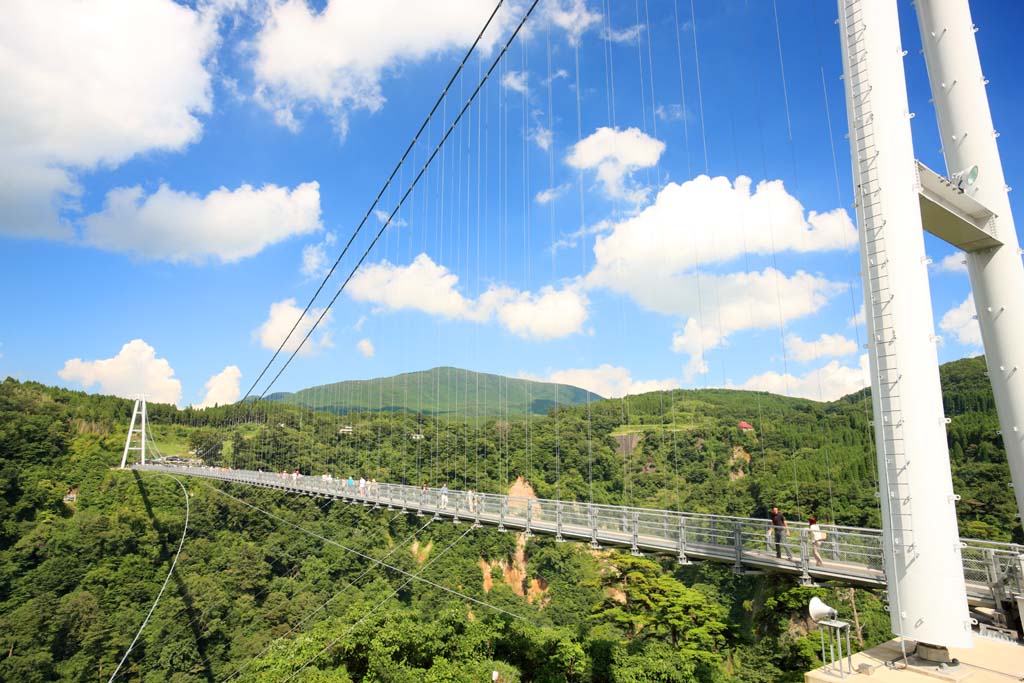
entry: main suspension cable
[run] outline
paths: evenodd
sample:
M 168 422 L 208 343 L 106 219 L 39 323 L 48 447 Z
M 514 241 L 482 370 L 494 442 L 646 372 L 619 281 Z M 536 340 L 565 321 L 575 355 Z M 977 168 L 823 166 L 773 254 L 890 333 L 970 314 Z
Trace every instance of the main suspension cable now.
M 390 224 L 449 137 L 477 96 L 540 1 L 534 0 L 491 65 L 438 143 L 401 198 L 347 277 L 288 359 L 260 395 L 258 399 L 262 399 L 289 365 L 314 332 L 365 260 L 381 236 Z
M 272 365 L 286 344 L 307 314 L 365 224 L 376 208 L 382 197 L 405 162 L 409 154 L 414 148 L 420 136 L 429 124 L 440 105 L 445 101 L 449 89 L 454 83 L 503 4 L 505 0 L 499 0 L 481 30 L 461 61 L 397 163 L 347 242 L 345 246 L 325 276 L 302 312 L 271 358 L 243 396 L 249 396 Z

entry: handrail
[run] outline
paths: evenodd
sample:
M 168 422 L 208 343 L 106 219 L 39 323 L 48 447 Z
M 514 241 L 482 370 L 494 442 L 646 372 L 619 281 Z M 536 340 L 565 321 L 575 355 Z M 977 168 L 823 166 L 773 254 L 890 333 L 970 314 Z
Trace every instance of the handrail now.
M 826 537 L 816 542 L 805 522 L 791 522 L 777 547 L 770 520 L 766 519 L 539 498 L 382 482 L 365 482 L 362 491 L 355 482 L 349 487 L 347 480 L 328 477 L 188 465 L 148 464 L 132 468 L 225 480 L 319 496 L 328 496 L 366 505 L 398 507 L 406 511 L 495 526 L 504 531 L 510 528 L 591 542 L 627 546 L 635 554 L 645 550 L 676 553 L 681 562 L 697 559 L 731 562 L 737 570 L 755 569 L 797 574 L 808 586 L 816 580 L 838 580 L 861 585 L 880 586 L 885 584 L 881 529 L 819 524 Z M 962 556 L 969 597 L 974 604 L 996 604 L 1000 599 L 1024 596 L 1024 577 L 1021 570 L 1024 545 L 973 539 L 962 539 Z

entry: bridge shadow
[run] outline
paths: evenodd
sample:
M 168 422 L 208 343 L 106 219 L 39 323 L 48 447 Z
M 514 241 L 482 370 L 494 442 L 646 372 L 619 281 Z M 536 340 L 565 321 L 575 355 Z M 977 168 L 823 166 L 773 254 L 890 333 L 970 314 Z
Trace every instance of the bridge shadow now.
M 185 610 L 188 620 L 189 627 L 192 632 L 197 651 L 202 662 L 204 678 L 211 683 L 215 680 L 212 671 L 209 658 L 199 625 L 199 615 L 195 607 L 193 599 L 179 573 L 175 570 L 172 574 L 172 579 L 185 605 Z M 160 541 L 160 557 L 163 562 L 169 564 L 173 557 L 172 549 L 167 546 L 165 530 L 157 520 L 152 508 L 151 502 L 147 494 L 138 471 L 133 471 L 133 476 L 142 499 L 145 510 L 158 534 Z

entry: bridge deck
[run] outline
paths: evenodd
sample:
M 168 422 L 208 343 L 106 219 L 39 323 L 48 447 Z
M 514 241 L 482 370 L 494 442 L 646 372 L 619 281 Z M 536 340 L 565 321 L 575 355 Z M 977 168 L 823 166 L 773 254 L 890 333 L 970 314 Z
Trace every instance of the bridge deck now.
M 810 533 L 805 523 L 789 522 L 789 535 L 783 549 L 789 548 L 793 559 L 775 557 L 769 520 L 532 498 L 456 490 L 422 489 L 407 485 L 384 483 L 370 484 L 362 491 L 343 480 L 242 470 L 148 464 L 134 469 L 220 480 L 398 510 L 507 529 L 553 535 L 557 538 L 628 547 L 633 552 L 672 553 L 681 561 L 702 560 L 729 563 L 738 571 L 767 571 L 795 575 L 804 582 L 835 581 L 869 587 L 885 587 L 881 530 L 821 524 L 826 537 L 818 548 L 824 562 L 819 567 L 814 560 Z M 962 554 L 969 603 L 978 606 L 998 606 L 996 601 L 1024 597 L 1024 546 L 977 540 L 964 540 Z

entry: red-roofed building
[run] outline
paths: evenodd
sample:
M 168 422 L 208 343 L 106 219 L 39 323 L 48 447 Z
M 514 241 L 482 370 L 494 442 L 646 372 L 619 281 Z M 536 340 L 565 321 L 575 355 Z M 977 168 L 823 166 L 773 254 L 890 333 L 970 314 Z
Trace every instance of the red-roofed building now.
M 744 431 L 754 431 L 754 427 L 748 423 L 742 421 L 738 423 L 738 428 Z

